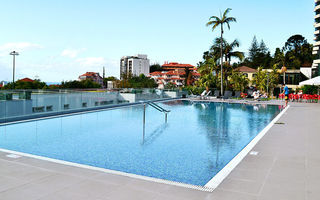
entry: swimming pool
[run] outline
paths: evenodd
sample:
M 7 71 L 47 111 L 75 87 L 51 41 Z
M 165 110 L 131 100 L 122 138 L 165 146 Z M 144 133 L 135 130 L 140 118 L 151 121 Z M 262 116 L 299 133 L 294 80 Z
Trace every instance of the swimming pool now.
M 234 104 L 220 103 L 207 103 L 203 102 L 195 103 L 183 100 L 158 103 L 163 107 L 172 111 L 168 115 L 168 122 L 165 124 L 164 115 L 150 106 L 146 107 L 146 115 L 145 134 L 143 134 L 143 106 L 136 106 L 69 116 L 8 125 L 0 127 L 0 148 L 61 160 L 139 175 L 189 184 L 203 186 L 209 181 L 231 160 L 263 129 L 267 126 L 280 111 L 278 106 Z

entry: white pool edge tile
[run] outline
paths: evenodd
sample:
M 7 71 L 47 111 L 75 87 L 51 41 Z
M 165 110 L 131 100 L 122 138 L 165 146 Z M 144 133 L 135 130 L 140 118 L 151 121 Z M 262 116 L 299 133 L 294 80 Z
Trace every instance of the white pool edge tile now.
M 0 148 L 0 151 L 5 153 L 17 155 L 21 157 L 28 157 L 41 160 L 52 162 L 69 166 L 82 168 L 92 170 L 103 172 L 111 174 L 124 176 L 128 177 L 142 180 L 171 185 L 192 189 L 209 192 L 210 192 L 214 191 L 210 188 L 208 188 L 201 186 L 194 185 L 183 183 L 167 180 L 150 177 L 139 175 L 124 172 L 113 170 L 96 167 L 87 165 L 70 162 L 46 157 L 34 155 L 32 154 L 19 152 Z
M 203 187 L 208 188 L 210 188 L 212 191 L 218 187 L 222 182 L 231 172 L 245 157 L 255 146 L 263 137 L 272 127 L 282 116 L 290 107 L 290 105 L 289 105 L 283 110 L 268 124 L 254 139 L 240 152 L 221 170 Z

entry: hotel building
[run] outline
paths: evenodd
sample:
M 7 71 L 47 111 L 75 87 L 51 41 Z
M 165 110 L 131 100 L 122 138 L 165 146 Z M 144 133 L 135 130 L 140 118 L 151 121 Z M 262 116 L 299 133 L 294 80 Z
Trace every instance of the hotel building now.
M 315 0 L 315 10 L 314 8 L 315 14 L 315 24 L 314 22 L 315 31 L 314 33 L 315 37 L 314 39 L 315 41 L 313 49 L 313 54 L 316 55 L 316 59 L 313 62 L 312 68 L 314 68 L 318 69 L 318 74 L 316 75 L 320 76 L 320 41 L 320 0 Z
M 147 57 L 147 55 L 139 54 L 138 55 L 132 56 L 125 56 L 121 58 L 120 63 L 120 76 L 122 80 L 123 76 L 127 76 L 130 74 L 134 76 L 140 76 L 138 75 L 143 74 L 147 77 L 150 71 L 150 61 Z

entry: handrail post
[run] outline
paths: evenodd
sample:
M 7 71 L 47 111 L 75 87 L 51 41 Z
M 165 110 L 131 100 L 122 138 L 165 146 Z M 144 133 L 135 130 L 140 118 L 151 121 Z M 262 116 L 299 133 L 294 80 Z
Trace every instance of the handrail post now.
M 165 123 L 167 123 L 167 112 L 165 112 Z
M 146 104 L 144 104 L 143 117 L 143 142 L 144 144 L 145 132 L 145 123 L 146 109 Z

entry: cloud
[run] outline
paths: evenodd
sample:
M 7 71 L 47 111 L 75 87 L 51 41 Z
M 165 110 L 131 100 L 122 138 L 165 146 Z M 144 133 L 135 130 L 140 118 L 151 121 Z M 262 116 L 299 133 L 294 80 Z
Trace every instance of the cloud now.
M 15 51 L 19 52 L 19 53 L 24 51 L 38 49 L 43 48 L 44 47 L 38 44 L 27 42 L 18 42 L 16 43 L 6 43 L 2 45 L 0 45 L 0 56 L 8 56 L 11 51 Z
M 79 53 L 86 50 L 85 48 L 80 48 L 82 49 L 66 49 L 62 51 L 61 56 L 72 58 L 73 58 L 77 57 Z

